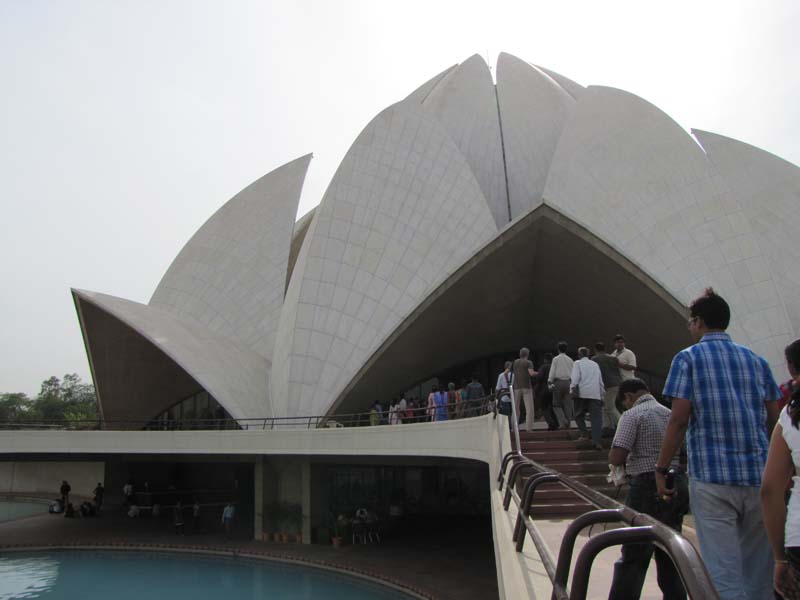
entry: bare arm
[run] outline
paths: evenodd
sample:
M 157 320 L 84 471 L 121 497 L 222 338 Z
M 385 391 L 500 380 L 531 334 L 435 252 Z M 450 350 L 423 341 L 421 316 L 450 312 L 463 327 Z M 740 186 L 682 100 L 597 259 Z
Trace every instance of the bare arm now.
M 775 560 L 785 560 L 784 545 L 784 530 L 786 519 L 785 493 L 788 482 L 793 473 L 793 465 L 790 451 L 782 434 L 781 426 L 777 425 L 771 440 L 767 461 L 761 484 L 761 500 L 764 523 Z
M 669 465 L 682 444 L 691 414 L 691 402 L 684 398 L 673 398 L 671 415 L 667 426 L 659 455 L 656 464 L 663 467 Z M 655 477 L 659 495 L 666 496 L 673 494 L 675 490 L 666 488 L 664 474 L 655 473 Z
M 619 447 L 613 447 L 610 451 L 608 456 L 608 460 L 611 465 L 617 466 L 624 465 L 626 462 L 629 451 L 623 448 Z
M 765 404 L 767 415 L 766 424 L 768 437 L 771 436 L 775 428 L 780 414 L 780 410 L 776 401 L 766 401 Z

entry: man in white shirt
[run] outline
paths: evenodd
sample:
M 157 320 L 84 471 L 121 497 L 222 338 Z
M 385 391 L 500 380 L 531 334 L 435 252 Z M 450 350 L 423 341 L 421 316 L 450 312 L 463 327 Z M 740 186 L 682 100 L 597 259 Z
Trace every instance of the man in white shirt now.
M 635 378 L 635 371 L 637 364 L 635 355 L 631 350 L 626 348 L 626 343 L 623 335 L 617 334 L 614 338 L 615 350 L 612 355 L 618 359 L 620 372 L 621 381 L 624 381 Z
M 553 390 L 553 409 L 561 429 L 569 429 L 574 415 L 574 408 L 573 401 L 570 395 L 570 380 L 573 367 L 573 361 L 566 353 L 568 345 L 563 341 L 557 344 L 558 355 L 553 360 L 550 367 L 548 378 L 548 386 Z
M 574 363 L 571 375 L 570 389 L 576 391 L 579 398 L 579 405 L 576 411 L 575 418 L 577 426 L 582 434 L 579 440 L 589 440 L 585 422 L 585 413 L 589 411 L 592 427 L 591 437 L 593 448 L 597 450 L 602 450 L 601 442 L 602 430 L 602 406 L 604 394 L 604 387 L 599 364 L 589 359 L 589 349 L 585 347 L 578 348 L 579 360 Z

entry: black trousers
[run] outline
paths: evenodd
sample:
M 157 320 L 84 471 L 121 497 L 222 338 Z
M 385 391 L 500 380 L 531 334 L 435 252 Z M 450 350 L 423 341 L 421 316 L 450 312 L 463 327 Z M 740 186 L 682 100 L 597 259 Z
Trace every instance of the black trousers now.
M 612 583 L 608 600 L 639 600 L 650 561 L 654 554 L 657 570 L 657 581 L 665 599 L 672 600 L 685 600 L 687 596 L 674 564 L 667 554 L 652 544 L 630 544 L 622 546 L 620 559 L 615 563 Z M 683 517 L 689 510 L 688 481 L 685 474 L 679 474 L 676 478 L 677 495 L 672 501 L 666 502 L 658 498 L 655 480 L 652 473 L 645 474 L 632 478 L 626 500 L 626 504 L 635 510 L 652 516 L 677 531 L 681 530 Z

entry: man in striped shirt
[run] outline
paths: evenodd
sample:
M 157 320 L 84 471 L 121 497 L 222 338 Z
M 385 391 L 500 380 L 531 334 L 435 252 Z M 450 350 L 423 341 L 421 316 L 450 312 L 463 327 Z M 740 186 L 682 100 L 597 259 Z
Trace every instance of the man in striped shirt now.
M 663 392 L 664 396 L 672 397 L 672 411 L 656 466 L 656 481 L 659 494 L 669 496 L 673 492 L 665 488 L 665 475 L 670 462 L 687 432 L 690 482 L 690 500 L 702 556 L 721 599 L 772 599 L 772 557 L 760 510 L 759 488 L 768 450 L 768 438 L 777 419 L 779 390 L 766 361 L 751 350 L 733 342 L 726 332 L 730 319 L 730 310 L 726 301 L 710 288 L 690 305 L 689 332 L 695 344 L 675 355 Z

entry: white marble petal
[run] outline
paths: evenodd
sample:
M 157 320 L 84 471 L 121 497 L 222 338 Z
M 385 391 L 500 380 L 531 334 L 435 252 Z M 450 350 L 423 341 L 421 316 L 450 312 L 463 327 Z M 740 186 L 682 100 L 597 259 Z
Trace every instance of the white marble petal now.
M 268 397 L 269 362 L 260 355 L 238 342 L 213 332 L 188 318 L 175 315 L 161 309 L 116 297 L 84 290 L 72 290 L 79 302 L 93 305 L 136 332 L 165 354 L 215 398 L 235 418 L 260 417 L 271 413 Z M 104 339 L 104 346 L 111 348 L 117 360 L 122 362 L 133 381 L 143 381 L 152 376 L 153 363 L 141 360 L 142 354 L 136 345 L 119 343 L 114 339 Z M 95 368 L 94 373 L 99 391 L 105 417 L 113 419 L 118 415 L 128 415 L 131 408 L 120 404 L 119 397 L 105 399 L 102 392 L 106 386 L 102 374 Z M 167 409 L 168 405 L 151 408 L 149 415 L 135 414 L 152 418 L 158 411 Z M 92 356 L 92 346 L 87 346 L 94 364 L 108 357 L 98 355 Z M 103 332 L 96 331 L 92 334 L 102 336 Z M 181 399 L 172 398 L 170 404 Z
M 423 102 L 434 88 L 456 69 L 458 65 L 454 65 L 439 73 L 415 90 L 405 98 L 405 101 L 412 102 L 419 104 Z
M 785 330 L 776 322 L 776 352 L 800 335 L 800 245 L 797 241 L 800 228 L 800 168 L 772 154 L 746 143 L 709 132 L 693 130 L 694 134 L 705 150 L 709 158 L 721 174 L 730 192 L 744 209 L 746 219 L 752 230 L 752 236 L 741 241 L 737 250 L 741 259 L 747 261 L 748 268 L 758 279 L 770 273 L 777 285 L 777 296 L 770 285 L 763 285 L 748 294 L 745 300 L 752 311 L 757 312 L 764 309 L 785 310 L 791 327 Z M 759 247 L 767 260 L 759 260 L 753 256 Z M 731 226 L 740 227 L 741 223 L 735 222 Z
M 730 302 L 733 314 L 731 332 L 738 341 L 751 346 L 769 360 L 774 369 L 781 361 L 775 346 L 775 331 L 789 328 L 785 315 L 767 305 L 753 312 L 746 299 L 761 288 L 776 296 L 775 281 L 764 271 L 754 272 L 752 266 L 766 259 L 758 245 L 751 245 L 748 258 L 734 250 L 754 237 L 743 206 L 728 190 L 719 174 L 698 145 L 681 127 L 656 107 L 633 94 L 610 88 L 592 86 L 582 95 L 560 140 L 545 190 L 545 202 L 575 219 L 649 273 L 682 302 L 686 304 L 711 285 Z
M 497 77 L 497 94 L 501 117 L 511 212 L 513 220 L 541 204 L 542 195 L 555 148 L 575 102 L 573 98 L 549 77 L 531 65 L 508 54 L 502 53 L 498 56 Z
M 578 99 L 585 90 L 585 87 L 562 75 L 556 72 L 541 66 L 536 65 L 538 68 L 550 77 L 572 96 L 574 99 Z
M 491 73 L 483 59 L 477 53 L 459 65 L 431 90 L 422 104 L 425 109 L 433 113 L 444 126 L 472 169 L 493 215 L 498 228 L 504 227 L 510 220 L 503 162 L 502 145 L 496 95 Z
M 177 315 L 187 316 L 205 325 L 212 331 L 239 341 L 267 359 L 271 360 L 275 332 L 283 302 L 292 235 L 301 189 L 311 158 L 309 154 L 286 164 L 264 176 L 240 192 L 218 210 L 192 237 L 172 263 L 153 294 L 150 305 Z
M 288 289 L 277 337 L 272 374 L 272 398 L 276 414 L 323 414 L 375 350 L 429 293 L 498 231 L 472 169 L 439 120 L 419 105 L 402 101 L 381 112 L 356 139 L 333 178 L 307 234 Z

